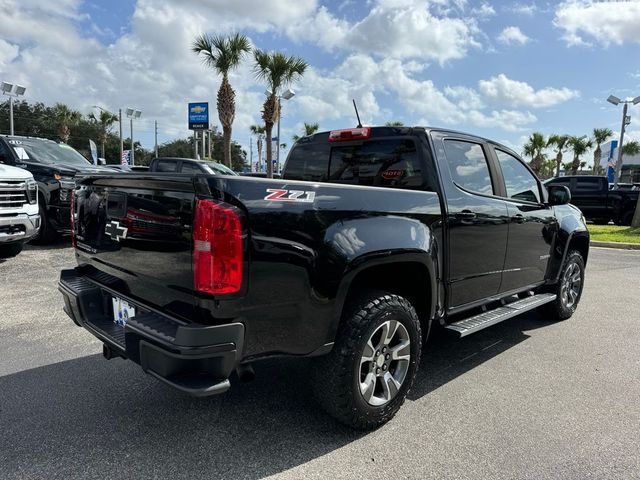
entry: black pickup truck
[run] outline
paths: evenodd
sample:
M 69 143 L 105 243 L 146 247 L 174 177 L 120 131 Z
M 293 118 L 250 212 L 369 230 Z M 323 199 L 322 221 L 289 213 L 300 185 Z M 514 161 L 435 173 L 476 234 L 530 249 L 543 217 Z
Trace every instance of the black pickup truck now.
M 234 370 L 240 378 L 251 376 L 253 361 L 275 356 L 313 357 L 310 379 L 322 407 L 345 424 L 362 429 L 374 428 L 389 420 L 400 407 L 415 378 L 424 343 L 433 324 L 461 337 L 541 306 L 547 319 L 566 319 L 572 315 L 581 297 L 590 240 L 581 212 L 569 204 L 570 194 L 565 186 L 545 187 L 514 152 L 492 141 L 458 132 L 432 129 L 374 127 L 319 133 L 296 142 L 280 180 L 216 175 L 137 174 L 88 176 L 77 184 L 73 206 L 74 241 L 78 267 L 62 271 L 59 284 L 68 316 L 103 341 L 105 358 L 124 357 L 138 363 L 145 372 L 182 391 L 199 396 L 227 391 Z
M 23 168 L 31 172 L 38 185 L 38 200 L 40 221 L 40 228 L 33 242 L 43 244 L 51 243 L 58 234 L 70 232 L 69 212 L 71 193 L 75 186 L 74 176 L 82 174 L 113 171 L 103 167 L 91 165 L 79 152 L 67 144 L 43 138 L 19 136 L 8 136 L 0 135 L 0 163 Z
M 611 220 L 618 225 L 630 225 L 635 211 L 640 191 L 630 189 L 610 188 L 607 177 L 601 176 L 563 176 L 546 181 L 546 185 L 562 185 L 569 188 L 572 198 L 571 203 L 581 210 L 586 219 L 598 224 L 606 224 Z

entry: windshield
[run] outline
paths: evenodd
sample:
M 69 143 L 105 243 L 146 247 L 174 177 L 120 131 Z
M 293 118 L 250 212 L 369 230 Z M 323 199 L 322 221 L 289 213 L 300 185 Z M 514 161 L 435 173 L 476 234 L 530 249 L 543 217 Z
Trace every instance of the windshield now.
M 22 140 L 9 140 L 9 143 L 20 160 L 33 160 L 41 163 L 54 164 L 64 164 L 86 166 L 90 164 L 83 156 L 70 146 L 66 144 L 34 139 L 26 139 Z
M 208 172 L 212 174 L 231 175 L 236 175 L 238 174 L 224 165 L 219 163 L 211 162 L 203 165 Z

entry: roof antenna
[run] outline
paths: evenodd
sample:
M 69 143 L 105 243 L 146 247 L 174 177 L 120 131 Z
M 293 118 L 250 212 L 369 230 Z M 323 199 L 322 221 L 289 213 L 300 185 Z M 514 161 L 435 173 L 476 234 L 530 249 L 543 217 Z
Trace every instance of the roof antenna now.
M 358 122 L 357 128 L 362 128 L 362 126 L 358 111 L 357 106 L 355 100 L 356 99 L 352 99 L 354 107 Z

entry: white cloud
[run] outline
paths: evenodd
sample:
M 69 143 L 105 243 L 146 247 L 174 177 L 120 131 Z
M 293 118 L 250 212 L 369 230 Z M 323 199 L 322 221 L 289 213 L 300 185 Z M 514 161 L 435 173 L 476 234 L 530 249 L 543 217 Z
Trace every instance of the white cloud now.
M 437 61 L 441 63 L 465 57 L 469 48 L 480 46 L 474 37 L 477 30 L 474 20 L 468 19 L 433 16 L 429 4 L 413 0 L 380 0 L 363 20 L 355 24 L 350 30 L 346 38 L 346 44 L 352 46 L 361 51 L 399 58 L 417 58 Z
M 480 80 L 478 84 L 481 94 L 488 99 L 499 104 L 507 105 L 512 107 L 523 106 L 538 108 L 548 107 L 566 101 L 579 95 L 578 91 L 567 88 L 556 88 L 548 87 L 538 90 L 536 90 L 527 83 L 510 79 L 505 74 L 500 74 L 487 80 Z
M 640 43 L 640 2 L 625 1 L 621 2 L 591 2 L 573 0 L 563 3 L 556 9 L 554 21 L 554 25 L 564 31 L 562 37 L 568 45 L 590 45 L 590 39 L 606 47 L 611 44 L 620 45 L 626 42 L 635 43 Z
M 471 10 L 471 14 L 482 18 L 487 18 L 496 15 L 496 12 L 492 5 L 487 3 L 483 3 L 478 7 L 476 7 Z
M 10 63 L 16 59 L 19 53 L 19 47 L 4 40 L 0 38 L 0 70 L 5 70 Z
M 514 44 L 523 45 L 530 41 L 530 38 L 521 31 L 519 27 L 515 26 L 510 26 L 503 29 L 501 33 L 498 35 L 497 40 L 501 43 L 508 45 Z
M 524 3 L 516 3 L 507 8 L 508 11 L 518 14 L 528 16 L 532 16 L 539 10 L 535 3 L 528 4 Z

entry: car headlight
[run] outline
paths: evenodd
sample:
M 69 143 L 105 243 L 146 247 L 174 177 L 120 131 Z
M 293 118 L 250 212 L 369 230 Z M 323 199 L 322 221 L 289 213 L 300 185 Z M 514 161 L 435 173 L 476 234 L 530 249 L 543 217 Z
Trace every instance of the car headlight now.
M 27 197 L 30 204 L 36 204 L 37 202 L 38 185 L 36 181 L 32 179 L 28 179 L 26 183 L 27 191 Z

